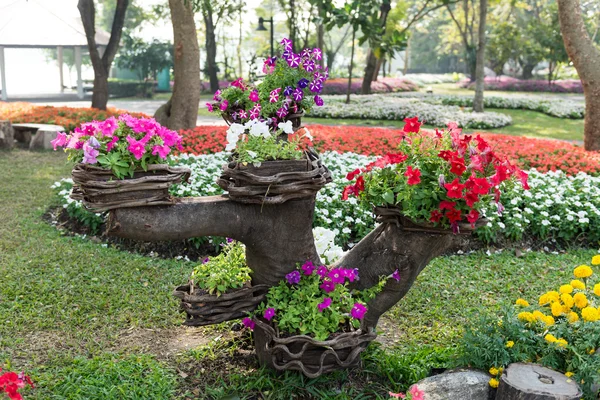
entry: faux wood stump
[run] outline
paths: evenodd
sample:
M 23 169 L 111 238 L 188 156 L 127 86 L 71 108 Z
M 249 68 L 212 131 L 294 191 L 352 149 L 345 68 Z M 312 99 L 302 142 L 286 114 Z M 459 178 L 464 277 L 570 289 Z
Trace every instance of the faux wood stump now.
M 14 147 L 14 133 L 11 122 L 7 120 L 0 120 L 0 149 L 4 149 L 9 150 Z
M 535 364 L 521 363 L 515 363 L 509 365 L 500 378 L 500 383 L 496 397 L 496 400 L 578 400 L 582 398 L 583 394 L 577 383 L 560 373 L 550 369 Z

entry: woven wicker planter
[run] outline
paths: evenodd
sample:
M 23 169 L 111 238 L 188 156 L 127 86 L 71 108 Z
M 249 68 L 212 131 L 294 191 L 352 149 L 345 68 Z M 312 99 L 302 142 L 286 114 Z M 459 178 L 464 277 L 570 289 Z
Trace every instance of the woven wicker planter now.
M 259 285 L 231 290 L 219 296 L 209 294 L 205 291 L 196 289 L 190 283 L 176 288 L 173 295 L 181 300 L 181 308 L 187 315 L 186 320 L 184 324 L 190 326 L 202 326 L 215 324 L 244 317 L 255 309 L 264 299 L 269 287 L 266 285 Z
M 260 364 L 280 371 L 295 370 L 299 371 L 309 378 L 316 378 L 324 373 L 356 366 L 360 364 L 360 354 L 376 336 L 376 332 L 359 330 L 353 332 L 341 333 L 326 341 L 318 341 L 306 335 L 298 335 L 282 338 L 273 327 L 261 319 L 255 318 L 255 327 L 254 332 L 257 356 Z
M 81 200 L 86 208 L 97 213 L 118 208 L 174 204 L 175 200 L 168 192 L 171 185 L 185 181 L 189 178 L 190 172 L 189 168 L 171 167 L 165 164 L 152 164 L 147 166 L 148 171 L 141 170 L 134 172 L 133 178 L 117 179 L 111 170 L 84 164 L 78 164 L 73 168 L 72 175 L 74 185 L 71 197 L 76 200 Z
M 401 226 L 403 230 L 410 231 L 426 232 L 444 234 L 453 234 L 452 230 L 450 229 L 438 226 L 430 222 L 424 222 L 416 223 L 402 214 L 401 208 L 393 206 L 388 206 L 384 207 L 374 207 L 374 213 L 376 216 L 376 221 L 382 223 L 393 223 Z M 489 220 L 482 218 L 476 222 L 473 228 L 469 222 L 459 222 L 459 234 L 469 235 L 476 229 L 487 224 Z
M 228 193 L 231 199 L 242 203 L 265 204 L 281 204 L 288 200 L 314 196 L 323 186 L 331 181 L 331 175 L 315 152 L 306 152 L 306 158 L 299 160 L 264 161 L 259 167 L 232 162 L 224 166 L 222 175 L 217 181 L 218 185 Z
M 294 132 L 301 128 L 302 126 L 301 118 L 303 117 L 304 113 L 304 111 L 299 112 L 301 113 L 289 114 L 284 118 L 284 121 L 291 121 Z M 223 113 L 222 116 L 226 123 L 229 125 L 233 124 L 235 122 L 232 116 L 228 113 Z

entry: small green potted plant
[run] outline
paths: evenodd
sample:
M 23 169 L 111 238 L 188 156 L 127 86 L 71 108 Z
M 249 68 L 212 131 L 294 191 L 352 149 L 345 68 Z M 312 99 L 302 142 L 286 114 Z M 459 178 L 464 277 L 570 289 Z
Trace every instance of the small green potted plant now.
M 203 326 L 240 318 L 253 311 L 264 298 L 268 287 L 264 285 L 251 286 L 251 270 L 246 266 L 245 251 L 245 246 L 240 242 L 227 239 L 227 243 L 220 254 L 211 258 L 207 258 L 193 270 L 189 283 L 175 289 L 174 296 L 181 299 L 181 307 L 187 316 L 185 324 L 191 326 Z
M 486 224 L 485 214 L 494 212 L 501 213 L 504 209 L 500 201 L 500 183 L 515 184 L 518 179 L 524 188 L 528 189 L 527 174 L 507 160 L 496 155 L 490 145 L 480 136 L 461 135 L 461 131 L 455 123 L 449 123 L 447 130 L 423 133 L 420 129 L 421 124 L 416 117 L 406 119 L 398 152 L 385 155 L 364 168 L 353 171 L 347 175 L 347 179 L 354 182 L 344 189 L 342 199 L 347 200 L 349 196 L 357 196 L 363 205 L 374 208 L 379 221 L 399 224 L 406 230 L 438 232 L 469 233 L 478 226 Z
M 52 141 L 55 150 L 59 147 L 64 147 L 70 161 L 76 162 L 72 173 L 75 184 L 72 197 L 82 201 L 87 208 L 96 212 L 106 211 L 114 208 L 173 204 L 174 200 L 169 193 L 169 186 L 188 179 L 190 172 L 188 168 L 177 168 L 169 166 L 165 161 L 173 149 L 180 148 L 182 139 L 178 133 L 160 125 L 152 118 L 137 118 L 124 114 L 117 118 L 112 117 L 102 121 L 94 121 L 83 123 L 70 134 L 58 133 L 56 139 Z
M 243 324 L 254 331 L 257 355 L 260 363 L 279 370 L 297 370 L 309 377 L 314 378 L 324 373 L 357 365 L 360 361 L 360 354 L 377 335 L 373 330 L 364 328 L 362 321 L 367 310 L 367 305 L 384 286 L 388 278 L 399 279 L 398 270 L 391 277 L 383 277 L 377 285 L 361 291 L 352 289 L 351 285 L 359 279 L 357 270 L 338 268 L 330 269 L 322 265 L 317 267 L 309 260 L 299 268 L 286 275 L 286 279 L 269 289 L 264 302 L 258 307 L 254 316 L 245 318 Z

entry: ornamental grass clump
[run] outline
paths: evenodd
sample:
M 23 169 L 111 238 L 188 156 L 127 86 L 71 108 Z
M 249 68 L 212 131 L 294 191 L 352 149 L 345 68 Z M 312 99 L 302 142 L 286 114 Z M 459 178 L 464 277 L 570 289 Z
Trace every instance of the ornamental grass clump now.
M 285 279 L 276 286 L 270 288 L 265 301 L 257 309 L 257 316 L 275 325 L 280 335 L 308 335 L 320 341 L 328 339 L 337 333 L 353 331 L 361 327 L 361 321 L 368 310 L 366 305 L 383 287 L 388 278 L 400 280 L 397 270 L 392 276 L 381 278 L 379 284 L 367 289 L 360 291 L 349 288 L 349 284 L 359 279 L 358 271 L 354 269 L 334 268 L 330 269 L 323 265 L 315 266 L 311 261 L 307 261 L 299 268 L 286 275 Z M 250 328 L 254 328 L 254 321 L 250 318 L 245 318 L 242 323 Z
M 111 117 L 103 121 L 95 121 L 83 123 L 69 134 L 59 133 L 52 143 L 55 151 L 59 147 L 64 147 L 70 161 L 102 167 L 111 170 L 117 178 L 122 179 L 128 175 L 133 177 L 134 171 L 141 168 L 146 171 L 149 164 L 157 164 L 164 163 L 171 152 L 175 149 L 182 149 L 181 145 L 182 139 L 178 133 L 160 125 L 152 118 L 137 118 L 127 114 L 123 114 L 117 118 Z
M 448 129 L 443 131 L 436 130 L 434 134 L 420 132 L 421 124 L 417 117 L 405 119 L 406 124 L 402 132 L 402 139 L 395 153 L 389 153 L 363 168 L 357 169 L 347 175 L 347 179 L 355 182 L 344 189 L 343 200 L 356 195 L 364 205 L 370 207 L 378 207 L 383 206 L 400 208 L 403 215 L 416 223 L 431 223 L 435 226 L 450 227 L 454 233 L 459 233 L 459 223 L 467 221 L 474 228 L 476 222 L 488 212 L 502 213 L 504 207 L 500 202 L 499 184 L 519 179 L 522 186 L 527 189 L 527 174 L 505 158 L 497 155 L 489 144 L 480 136 L 461 135 L 461 130 L 453 123 L 448 123 Z
M 573 278 L 554 290 L 543 293 L 535 302 L 520 298 L 516 300 L 514 306 L 505 308 L 499 315 L 482 317 L 476 324 L 466 330 L 463 340 L 461 364 L 487 370 L 489 367 L 492 378 L 491 385 L 495 384 L 496 376 L 501 368 L 515 362 L 530 362 L 537 363 L 561 372 L 575 380 L 583 388 L 585 399 L 596 400 L 599 393 L 598 386 L 600 382 L 600 357 L 597 353 L 600 349 L 600 281 L 593 272 L 600 264 L 600 254 L 592 258 L 592 266 L 580 265 L 573 270 Z
M 191 275 L 190 281 L 195 287 L 203 290 L 210 294 L 218 296 L 232 289 L 238 289 L 250 284 L 251 278 L 250 274 L 251 270 L 247 267 L 245 255 L 245 246 L 240 242 L 227 239 L 227 244 L 225 244 L 222 252 L 217 256 L 204 259 L 202 263 L 195 267 Z

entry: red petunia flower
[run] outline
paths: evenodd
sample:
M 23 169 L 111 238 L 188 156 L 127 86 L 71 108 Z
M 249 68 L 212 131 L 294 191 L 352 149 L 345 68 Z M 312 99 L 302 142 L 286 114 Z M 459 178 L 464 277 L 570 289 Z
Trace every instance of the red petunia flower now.
M 475 223 L 479 218 L 480 214 L 477 210 L 473 209 L 467 214 L 466 219 L 471 223 L 471 227 L 474 228 L 475 227 Z
M 463 196 L 462 191 L 464 190 L 465 186 L 464 184 L 460 184 L 459 180 L 457 177 L 455 180 L 450 183 L 445 184 L 444 187 L 448 190 L 447 195 L 448 197 L 453 198 L 461 199 Z
M 415 133 L 419 132 L 419 131 L 421 124 L 418 120 L 418 116 L 413 118 L 405 118 L 404 121 L 406 123 L 403 129 L 404 132 L 409 133 Z
M 465 161 L 464 158 L 460 157 L 453 157 L 450 162 L 451 163 L 451 167 L 450 171 L 455 174 L 459 176 L 460 176 L 465 172 L 466 168 L 464 161 Z
M 479 202 L 479 195 L 472 191 L 467 191 L 464 198 L 466 198 L 465 199 L 467 206 L 472 207 L 478 200 Z
M 461 210 L 456 209 L 453 209 L 446 211 L 445 215 L 451 223 L 453 223 L 461 220 Z
M 361 173 L 361 170 L 359 169 L 355 169 L 355 170 L 350 172 L 346 175 L 346 179 L 350 181 L 354 180 L 355 177 Z
M 431 212 L 430 221 L 433 222 L 439 222 L 443 216 L 443 215 L 440 211 L 436 210 L 434 210 Z
M 420 183 L 421 181 L 420 177 L 421 173 L 419 169 L 417 168 L 412 169 L 412 166 L 408 166 L 406 171 L 404 175 L 408 177 L 408 182 L 407 180 L 408 185 L 415 185 Z
M 444 200 L 442 201 L 441 201 L 439 205 L 439 209 L 442 210 L 446 209 L 448 210 L 452 209 L 457 205 L 455 204 L 457 203 Z
M 365 187 L 364 177 L 360 175 L 356 182 L 355 187 L 356 192 L 357 190 L 357 194 L 363 191 L 364 191 Z

